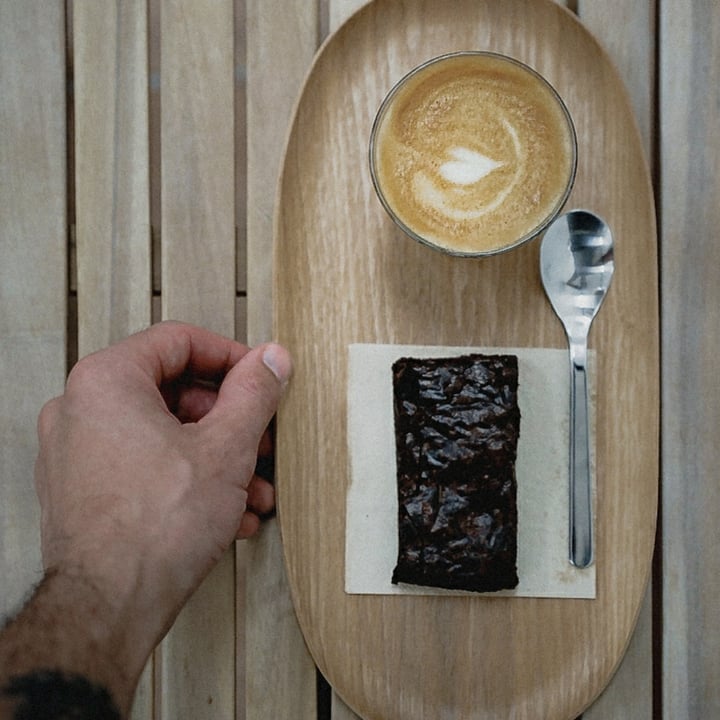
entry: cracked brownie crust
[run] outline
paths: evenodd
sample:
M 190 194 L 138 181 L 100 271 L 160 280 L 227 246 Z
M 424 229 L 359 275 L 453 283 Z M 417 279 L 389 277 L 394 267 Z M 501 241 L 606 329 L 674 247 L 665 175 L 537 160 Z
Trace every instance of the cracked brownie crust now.
M 471 355 L 449 358 L 401 358 L 392 365 L 397 466 L 399 553 L 391 582 L 483 592 L 517 587 L 517 486 L 515 472 L 520 416 L 517 400 L 518 364 L 516 355 Z

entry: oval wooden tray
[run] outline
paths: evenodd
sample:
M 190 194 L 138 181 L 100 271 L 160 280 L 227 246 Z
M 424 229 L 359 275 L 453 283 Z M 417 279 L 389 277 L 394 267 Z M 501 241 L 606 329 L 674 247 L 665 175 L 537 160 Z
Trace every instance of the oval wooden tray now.
M 458 720 L 465 717 L 574 719 L 605 687 L 627 646 L 648 580 L 654 539 L 657 498 L 659 404 L 656 233 L 650 180 L 628 97 L 606 54 L 573 15 L 549 0 L 455 0 L 376 0 L 351 18 L 321 49 L 305 84 L 291 127 L 277 202 L 274 300 L 276 337 L 293 352 L 297 370 L 279 413 L 276 468 L 279 518 L 290 586 L 299 622 L 315 662 L 342 698 L 362 717 L 374 720 Z M 346 433 L 347 346 L 356 342 L 448 345 L 566 347 L 561 328 L 543 294 L 538 271 L 538 241 L 505 255 L 479 260 L 445 257 L 404 237 L 390 222 L 374 195 L 367 167 L 367 142 L 375 111 L 391 85 L 412 67 L 433 56 L 470 47 L 508 53 L 540 70 L 562 94 L 575 120 L 579 138 L 579 174 L 568 206 L 589 208 L 608 219 L 616 239 L 616 271 L 611 291 L 591 331 L 591 345 L 597 351 L 597 596 L 595 600 L 346 595 L 344 591 L 345 501 L 349 481 Z

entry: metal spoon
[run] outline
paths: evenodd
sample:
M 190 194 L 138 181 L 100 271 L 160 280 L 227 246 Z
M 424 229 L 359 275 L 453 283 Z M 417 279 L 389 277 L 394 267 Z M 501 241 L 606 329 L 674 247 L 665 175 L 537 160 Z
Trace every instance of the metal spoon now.
M 587 338 L 591 324 L 601 305 L 609 288 L 614 269 L 612 236 L 608 225 L 596 215 L 583 210 L 574 210 L 560 217 L 550 225 L 542 241 L 540 259 L 542 281 L 547 295 L 555 312 L 563 324 L 568 339 L 571 375 L 570 396 L 570 490 L 569 557 L 571 563 L 581 569 L 593 563 L 592 505 L 590 475 L 590 447 L 587 374 Z

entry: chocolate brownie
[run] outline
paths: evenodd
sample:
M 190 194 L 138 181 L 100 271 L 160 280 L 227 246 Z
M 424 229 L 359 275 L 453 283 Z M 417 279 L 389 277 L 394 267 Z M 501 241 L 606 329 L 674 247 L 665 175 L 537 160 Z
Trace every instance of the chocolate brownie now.
M 470 355 L 448 358 L 401 358 L 392 365 L 393 376 L 399 531 L 399 553 L 391 582 L 483 592 L 517 587 L 517 487 L 515 468 L 521 416 L 517 402 L 518 364 L 516 355 Z

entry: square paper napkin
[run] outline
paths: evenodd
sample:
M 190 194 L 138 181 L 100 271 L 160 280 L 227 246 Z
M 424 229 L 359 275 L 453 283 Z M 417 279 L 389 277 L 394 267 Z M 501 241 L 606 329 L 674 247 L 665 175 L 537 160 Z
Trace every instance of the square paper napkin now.
M 569 360 L 567 350 L 532 348 L 484 348 L 362 344 L 349 346 L 348 413 L 348 436 L 351 483 L 347 498 L 345 591 L 354 594 L 483 595 L 478 593 L 390 583 L 398 552 L 398 511 L 393 404 L 392 363 L 400 357 L 448 357 L 473 353 L 517 355 L 519 367 L 518 402 L 521 416 L 516 467 L 518 515 L 518 565 L 519 584 L 517 589 L 486 594 L 492 596 L 595 598 L 595 565 L 585 569 L 574 568 L 568 561 L 568 512 Z M 591 424 L 595 405 L 591 401 Z

